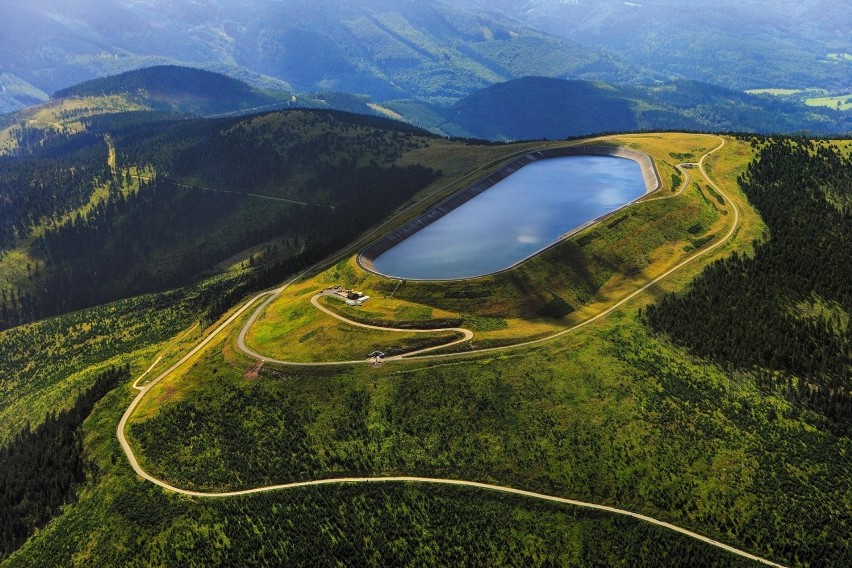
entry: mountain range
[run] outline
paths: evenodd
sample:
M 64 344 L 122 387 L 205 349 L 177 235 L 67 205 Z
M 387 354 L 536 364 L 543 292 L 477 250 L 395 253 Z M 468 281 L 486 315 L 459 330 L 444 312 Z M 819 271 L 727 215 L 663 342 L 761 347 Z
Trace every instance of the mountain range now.
M 726 88 L 688 80 L 671 81 L 650 86 L 634 85 L 615 85 L 607 83 L 534 77 L 525 77 L 490 86 L 469 95 L 450 106 L 444 107 L 411 101 L 390 101 L 386 106 L 415 124 L 446 135 L 501 140 L 514 140 L 544 138 L 555 139 L 604 132 L 620 132 L 642 130 L 740 131 L 767 133 L 805 131 L 825 134 L 849 131 L 852 127 L 852 113 L 816 108 L 766 95 L 752 95 Z
M 711 2 L 686 2 L 678 0 L 460 0 L 453 5 L 472 10 L 479 10 L 515 19 L 525 25 L 613 53 L 638 66 L 645 66 L 671 76 L 725 86 L 736 90 L 776 88 L 799 89 L 813 87 L 848 93 L 852 87 L 852 4 L 827 0 L 780 0 L 769 3 L 759 0 L 715 0 Z
M 509 17 L 461 10 L 434 0 L 277 1 L 249 0 L 240 3 L 189 0 L 132 2 L 128 0 L 47 1 L 0 8 L 0 69 L 4 88 L 2 104 L 8 110 L 85 80 L 152 65 L 180 63 L 236 75 L 258 86 L 273 80 L 301 92 L 338 91 L 367 94 L 376 99 L 415 98 L 432 102 L 451 102 L 491 84 L 530 75 L 624 82 L 656 77 L 618 57 L 562 37 L 532 29 Z
M 0 2 L 0 364 L 0 568 L 43 566 L 753 566 L 852 567 L 852 286 L 852 105 L 849 7 L 826 2 L 611 0 L 46 0 L 14 3 Z M 448 219 L 484 229 L 481 240 L 464 231 L 446 243 L 421 242 L 431 258 L 498 255 L 518 243 L 540 251 L 498 273 L 446 281 L 374 273 L 372 251 L 439 231 Z M 537 211 L 519 204 L 550 194 Z M 491 248 L 495 231 L 514 241 Z
M 89 81 L 56 92 L 50 101 L 5 117 L 6 129 L 0 137 L 0 148 L 10 148 L 19 123 L 26 122 L 29 144 L 37 140 L 39 131 L 59 126 L 76 131 L 84 127 L 88 117 L 120 113 L 165 113 L 164 117 L 185 116 L 202 117 L 263 112 L 283 108 L 323 108 L 391 118 L 446 136 L 504 141 L 547 138 L 555 139 L 599 133 L 644 130 L 727 131 L 768 133 L 783 132 L 838 133 L 852 131 L 852 113 L 791 102 L 769 95 L 755 95 L 694 81 L 680 80 L 650 85 L 619 85 L 598 81 L 568 80 L 539 77 L 525 77 L 491 85 L 475 91 L 453 103 L 444 105 L 413 99 L 374 101 L 367 95 L 333 92 L 304 95 L 280 90 L 261 89 L 219 73 L 180 66 L 156 66 Z M 136 115 L 134 122 L 163 118 L 156 114 L 145 118 Z

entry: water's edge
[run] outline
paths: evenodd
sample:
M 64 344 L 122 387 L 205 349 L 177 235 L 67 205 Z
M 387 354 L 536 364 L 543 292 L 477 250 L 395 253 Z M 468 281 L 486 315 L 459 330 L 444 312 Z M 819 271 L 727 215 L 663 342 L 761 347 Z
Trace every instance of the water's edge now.
M 528 164 L 541 160 L 558 157 L 575 156 L 608 156 L 629 159 L 639 164 L 646 190 L 645 194 L 629 202 L 614 210 L 589 221 L 564 234 L 554 242 L 503 269 L 489 273 L 472 277 L 434 280 L 456 280 L 476 278 L 510 270 L 532 257 L 554 246 L 580 231 L 616 213 L 637 200 L 660 188 L 661 181 L 652 157 L 642 152 L 619 146 L 571 146 L 541 150 L 523 155 L 460 191 L 446 198 L 420 216 L 379 239 L 362 250 L 356 257 L 357 264 L 363 269 L 381 276 L 391 277 L 375 269 L 374 260 L 398 244 L 455 209 L 482 193 Z M 413 277 L 406 280 L 418 280 Z

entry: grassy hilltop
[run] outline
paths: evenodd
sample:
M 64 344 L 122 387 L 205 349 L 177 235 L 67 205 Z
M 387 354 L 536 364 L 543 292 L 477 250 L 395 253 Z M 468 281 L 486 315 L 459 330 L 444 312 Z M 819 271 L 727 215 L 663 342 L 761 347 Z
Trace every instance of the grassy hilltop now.
M 179 486 L 209 490 L 347 475 L 416 474 L 487 481 L 612 504 L 656 516 L 786 563 L 842 565 L 850 552 L 839 510 L 848 510 L 850 490 L 841 473 L 849 467 L 849 439 L 821 415 L 757 385 L 749 373 L 697 358 L 647 330 L 636 311 L 670 290 L 681 290 L 711 258 L 704 258 L 680 270 L 603 319 L 576 332 L 529 349 L 435 362 L 399 362 L 380 367 L 301 369 L 264 365 L 253 379 L 253 361 L 235 349 L 236 334 L 249 313 L 146 396 L 127 429 L 143 468 Z M 721 552 L 633 521 L 474 490 L 407 485 L 319 487 L 219 500 L 179 497 L 134 478 L 115 438 L 115 424 L 134 394 L 126 384 L 105 397 L 85 424 L 84 448 L 93 474 L 79 492 L 79 500 L 3 564 L 209 562 L 291 562 L 359 558 L 365 562 L 585 564 L 593 560 L 602 564 L 731 565 L 739 561 Z M 605 225 L 594 227 L 518 269 L 514 284 L 472 283 L 495 288 L 497 313 L 485 312 L 478 302 L 444 293 L 438 284 L 406 285 L 393 301 L 382 299 L 382 286 L 345 259 L 285 294 L 257 329 L 292 309 L 307 313 L 311 291 L 334 281 L 376 286 L 377 302 L 364 317 L 377 320 L 461 319 L 494 343 L 560 329 L 573 320 L 536 315 L 544 299 L 511 291 L 543 286 L 561 291 L 587 289 L 574 314 L 591 314 L 686 255 L 710 244 L 688 230 L 697 224 L 718 235 L 731 223 L 730 205 L 723 207 L 693 169 L 682 195 L 634 206 Z M 723 149 L 705 160 L 712 179 L 735 202 L 743 217 L 732 241 L 712 255 L 751 254 L 752 240 L 763 235 L 766 227 L 735 184 L 755 152 L 750 144 L 729 137 Z M 153 378 L 209 331 L 178 324 L 149 339 L 110 346 L 120 361 L 131 361 L 134 378 L 156 363 L 147 376 Z M 713 136 L 645 135 L 618 139 L 654 155 L 663 176 L 662 196 L 681 186 L 673 163 L 696 160 L 719 143 Z M 601 276 L 587 282 L 548 269 L 567 259 Z M 517 149 L 509 147 L 470 147 L 484 164 Z M 623 259 L 607 277 L 593 262 L 607 253 Z M 31 408 L 51 391 L 42 386 L 30 392 Z M 434 149 L 457 157 L 461 147 L 435 142 Z M 190 310 L 187 292 L 164 300 Z M 627 261 L 639 252 L 648 264 L 638 271 Z M 23 361 L 7 369 L 25 385 Z M 805 471 L 823 471 L 835 480 L 829 485 Z M 78 325 L 65 315 L 54 320 L 57 327 Z M 73 316 L 82 322 L 95 317 L 92 311 Z M 578 254 L 592 246 L 601 247 L 598 254 Z M 117 303 L 111 313 L 133 309 Z M 312 350 L 309 337 L 298 349 Z M 660 226 L 674 227 L 658 238 Z
M 341 250 L 278 298 L 248 332 L 247 344 L 267 355 L 315 360 L 361 357 L 366 334 L 380 343 L 384 334 L 406 341 L 406 331 L 366 331 L 332 319 L 309 304 L 313 293 L 334 283 L 357 287 L 375 298 L 357 311 L 323 299 L 330 310 L 372 324 L 428 323 L 474 330 L 474 348 L 516 343 L 556 333 L 597 314 L 686 259 L 710 250 L 592 324 L 533 347 L 430 361 L 394 361 L 383 366 L 299 368 L 269 364 L 259 367 L 237 348 L 237 335 L 252 313 L 249 309 L 175 372 L 151 389 L 131 417 L 126 433 L 143 469 L 179 487 L 210 491 L 341 476 L 418 475 L 490 482 L 616 506 L 660 518 L 788 565 L 846 565 L 852 552 L 848 537 L 850 437 L 843 421 L 789 393 L 748 366 L 697 355 L 647 326 L 644 310 L 671 292 L 683 292 L 714 258 L 750 257 L 774 226 L 736 181 L 747 172 L 757 181 L 759 172 L 749 166 L 767 142 L 729 137 L 717 152 L 718 136 L 650 133 L 595 140 L 632 146 L 653 156 L 664 184 L 660 191 L 505 274 L 453 284 L 389 282 L 359 269 L 351 256 L 367 242 L 517 154 L 543 144 L 485 145 L 446 140 L 384 122 L 331 114 L 300 111 L 220 122 L 159 140 L 178 140 L 192 157 L 208 132 L 230 134 L 299 165 L 297 150 L 283 141 L 290 130 L 326 146 L 324 168 L 334 173 L 354 146 L 374 152 L 354 166 L 392 171 L 415 165 L 439 174 L 407 189 L 385 210 L 370 212 L 361 226 L 348 226 L 320 249 L 309 249 L 322 233 L 306 233 L 293 246 L 323 256 Z M 696 565 L 749 564 L 713 547 L 632 519 L 473 489 L 402 484 L 307 487 L 233 498 L 207 499 L 174 494 L 135 477 L 116 438 L 116 424 L 141 385 L 158 376 L 236 310 L 250 289 L 278 283 L 309 260 L 276 268 L 247 251 L 229 260 L 232 269 L 166 294 L 159 291 L 0 332 L 3 368 L 0 392 L 0 440 L 12 440 L 24 429 L 25 415 L 34 429 L 52 409 L 69 405 L 108 365 L 131 364 L 131 379 L 106 395 L 84 423 L 81 436 L 88 475 L 71 504 L 1 565 L 111 565 L 336 562 L 343 558 L 368 564 Z M 185 186 L 250 182 L 263 195 L 344 207 L 352 187 L 307 188 L 324 173 L 296 168 L 254 179 L 241 169 L 224 173 L 217 161 L 230 154 L 239 164 L 241 146 L 222 146 L 196 167 L 151 150 L 145 124 L 110 131 L 121 179 L 141 187 L 142 165 Z M 678 170 L 675 165 L 705 157 L 706 181 L 697 168 Z M 847 196 L 842 184 L 828 195 L 841 213 Z

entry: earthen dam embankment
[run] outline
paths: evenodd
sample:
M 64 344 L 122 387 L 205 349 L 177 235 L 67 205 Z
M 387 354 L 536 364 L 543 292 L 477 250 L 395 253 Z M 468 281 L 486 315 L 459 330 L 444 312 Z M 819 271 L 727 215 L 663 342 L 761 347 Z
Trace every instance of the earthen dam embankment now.
M 661 185 L 661 180 L 651 157 L 643 152 L 620 146 L 604 146 L 574 146 L 546 149 L 529 153 L 519 157 L 484 177 L 462 190 L 446 198 L 418 217 L 372 243 L 358 254 L 357 263 L 364 269 L 377 274 L 383 274 L 375 268 L 374 260 L 384 253 L 409 237 L 485 191 L 530 163 L 551 158 L 571 156 L 613 156 L 632 160 L 639 165 L 646 189 L 645 195 L 657 190 Z M 597 218 L 565 234 L 559 241 L 602 219 Z

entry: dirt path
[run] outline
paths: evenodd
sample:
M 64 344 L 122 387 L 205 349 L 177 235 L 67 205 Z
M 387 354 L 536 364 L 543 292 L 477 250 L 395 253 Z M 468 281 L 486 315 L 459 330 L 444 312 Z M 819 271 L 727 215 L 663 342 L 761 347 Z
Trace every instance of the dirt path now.
M 780 564 L 675 525 L 649 516 L 610 506 L 592 503 L 505 486 L 465 480 L 408 476 L 386 477 L 356 477 L 334 478 L 281 484 L 234 491 L 218 492 L 202 492 L 178 488 L 149 474 L 141 468 L 125 435 L 127 422 L 138 404 L 153 387 L 192 358 L 259 300 L 267 298 L 255 311 L 241 330 L 238 339 L 241 349 L 245 350 L 244 341 L 247 331 L 271 302 L 291 284 L 300 278 L 305 272 L 295 276 L 277 289 L 261 293 L 253 297 L 216 328 L 186 355 L 146 385 L 139 388 L 138 383 L 156 364 L 159 358 L 134 384 L 140 391 L 125 411 L 118 425 L 117 436 L 123 450 L 136 474 L 159 487 L 183 495 L 202 498 L 223 498 L 314 486 L 340 484 L 413 483 L 425 485 L 444 485 L 459 486 L 511 494 L 625 516 L 656 525 L 719 548 L 733 554 L 765 565 L 783 568 Z M 699 169 L 706 180 L 731 206 L 734 212 L 734 221 L 731 228 L 724 238 L 674 267 L 599 314 L 573 327 L 544 338 L 516 345 L 478 350 L 462 353 L 417 356 L 413 352 L 410 358 L 419 360 L 454 357 L 519 348 L 551 340 L 566 334 L 605 316 L 642 292 L 677 270 L 729 241 L 739 225 L 739 211 L 734 202 L 711 181 L 704 169 L 704 161 L 711 154 L 720 150 L 726 142 L 720 137 L 720 145 L 703 156 L 698 164 Z M 400 331 L 396 329 L 362 324 L 343 318 L 320 305 L 317 301 L 319 294 L 310 299 L 313 305 L 327 313 L 352 325 L 374 329 Z M 314 363 L 314 365 L 340 365 L 354 362 Z M 460 332 L 472 333 L 462 328 L 449 328 Z M 268 361 L 266 357 L 256 357 L 261 360 Z M 467 336 L 461 341 L 470 340 Z M 400 360 L 406 356 L 397 356 Z
M 310 481 L 287 483 L 241 490 L 220 492 L 202 492 L 179 488 L 152 476 L 142 469 L 125 436 L 126 423 L 136 407 L 150 389 L 187 361 L 238 318 L 259 299 L 271 292 L 267 292 L 254 297 L 233 314 L 184 357 L 144 387 L 138 387 L 140 391 L 123 415 L 117 429 L 117 436 L 131 466 L 138 476 L 166 490 L 191 497 L 206 498 L 226 498 L 268 492 L 324 485 L 394 483 L 412 483 L 426 485 L 445 485 L 466 487 L 511 494 L 630 517 L 662 527 L 719 548 L 736 555 L 770 566 L 784 568 L 782 565 L 755 555 L 670 523 L 649 516 L 610 506 L 582 501 L 505 486 L 474 481 L 410 476 L 378 477 L 353 477 L 322 479 Z M 150 367 L 137 381 L 150 371 Z
M 330 205 L 323 205 L 286 198 L 260 194 L 227 190 L 206 186 L 184 184 L 172 181 L 169 181 L 171 185 L 188 189 L 197 189 L 214 192 L 241 195 L 279 202 L 304 206 L 313 205 L 320 207 L 326 207 L 330 209 L 336 208 Z M 150 181 L 154 178 L 150 176 L 145 176 L 138 174 L 133 177 L 146 181 Z
M 319 298 L 328 294 L 323 292 L 313 295 L 310 301 L 313 306 L 328 315 L 349 325 L 366 329 L 410 333 L 429 333 L 452 332 L 461 333 L 463 337 L 448 343 L 421 349 L 404 354 L 387 357 L 382 361 L 394 361 L 431 351 L 448 347 L 470 341 L 474 335 L 472 331 L 464 328 L 437 328 L 433 329 L 413 328 L 393 328 L 362 323 L 347 318 L 319 304 Z M 265 363 L 295 366 L 323 366 L 369 364 L 373 362 L 368 358 L 363 359 L 344 361 L 318 362 L 293 362 L 271 358 L 257 353 L 245 344 L 245 339 L 247 332 L 251 325 L 245 325 L 238 338 L 238 348 L 245 353 Z
M 407 353 L 386 358 L 385 361 L 391 361 L 413 356 L 422 353 L 448 347 L 469 341 L 474 337 L 473 332 L 465 328 L 437 328 L 433 329 L 419 328 L 391 328 L 361 323 L 344 317 L 323 306 L 319 302 L 319 297 L 325 294 L 320 293 L 311 297 L 311 302 L 316 308 L 333 317 L 350 325 L 370 329 L 385 331 L 393 331 L 409 333 L 428 333 L 451 332 L 461 333 L 463 337 L 452 342 L 436 346 L 421 349 Z
M 117 163 L 116 150 L 111 138 L 109 134 L 104 134 L 104 140 L 108 147 L 108 156 L 107 160 L 108 166 L 114 178 L 117 174 Z
M 723 198 L 731 207 L 734 213 L 733 222 L 729 230 L 723 238 L 673 267 L 601 312 L 571 327 L 542 338 L 506 346 L 478 349 L 463 353 L 436 354 L 423 356 L 415 358 L 422 360 L 445 358 L 462 355 L 486 353 L 527 347 L 550 341 L 557 338 L 573 332 L 608 315 L 642 293 L 685 266 L 708 254 L 717 248 L 728 243 L 738 229 L 740 220 L 740 213 L 735 203 L 709 178 L 704 169 L 704 163 L 706 158 L 724 147 L 726 141 L 720 137 L 720 145 L 705 154 L 697 164 L 700 171 L 705 179 Z M 681 192 L 686 186 L 687 178 L 682 187 Z M 674 197 L 675 195 L 667 196 L 658 199 Z

